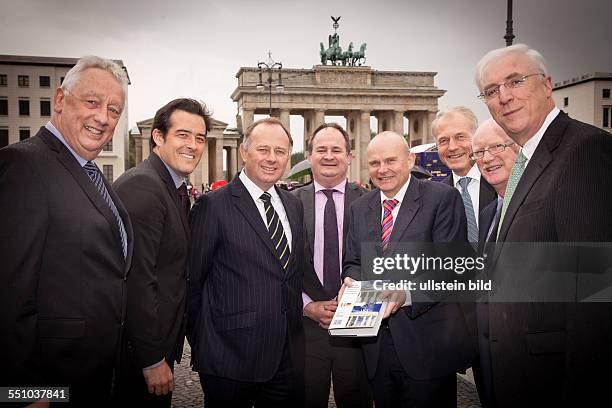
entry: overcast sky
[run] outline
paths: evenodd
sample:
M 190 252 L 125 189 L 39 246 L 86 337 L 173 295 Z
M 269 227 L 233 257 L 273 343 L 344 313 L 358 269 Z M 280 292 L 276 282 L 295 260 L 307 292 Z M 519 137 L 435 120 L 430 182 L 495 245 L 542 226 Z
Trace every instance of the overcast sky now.
M 204 100 L 213 109 L 215 118 L 235 126 L 236 104 L 229 98 L 237 83 L 235 75 L 241 66 L 256 66 L 257 62 L 266 60 L 268 51 L 287 68 L 309 68 L 319 63 L 319 42 L 327 43 L 327 36 L 333 31 L 330 15 L 341 16 L 339 32 L 342 47 L 367 42 L 367 64 L 376 70 L 437 71 L 436 85 L 448 92 L 439 101 L 440 109 L 460 104 L 473 108 L 480 120 L 489 117 L 485 107 L 475 96 L 478 92 L 473 82 L 474 66 L 482 55 L 491 49 L 505 45 L 506 0 L 380 0 L 374 1 L 354 0 L 342 1 L 244 0 L 157 0 L 141 1 L 119 0 L 0 0 L 0 54 L 76 57 L 92 54 L 125 61 L 132 83 L 129 89 L 129 122 L 131 128 L 138 121 L 152 117 L 157 109 L 170 100 L 182 96 Z M 514 21 L 515 43 L 524 42 L 541 51 L 548 63 L 554 82 L 597 71 L 612 72 L 612 0 L 514 0 Z M 302 122 L 301 117 L 292 117 L 292 131 L 301 136 Z

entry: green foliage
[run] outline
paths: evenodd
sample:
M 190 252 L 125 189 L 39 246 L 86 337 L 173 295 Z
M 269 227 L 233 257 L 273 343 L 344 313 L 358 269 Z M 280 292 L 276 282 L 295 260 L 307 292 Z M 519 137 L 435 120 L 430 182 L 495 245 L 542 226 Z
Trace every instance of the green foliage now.
M 292 154 L 290 159 L 291 167 L 295 166 L 298 163 L 304 160 L 305 158 L 304 152 L 296 152 Z

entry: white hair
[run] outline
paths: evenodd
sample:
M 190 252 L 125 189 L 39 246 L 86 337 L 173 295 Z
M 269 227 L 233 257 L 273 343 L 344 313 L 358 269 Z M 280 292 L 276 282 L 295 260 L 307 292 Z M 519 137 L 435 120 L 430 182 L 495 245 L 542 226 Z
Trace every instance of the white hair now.
M 437 137 L 436 127 L 437 127 L 439 123 L 445 116 L 453 114 L 457 114 L 461 115 L 468 120 L 470 128 L 472 135 L 474 134 L 478 126 L 478 120 L 473 111 L 468 108 L 464 106 L 457 106 L 437 112 L 435 119 L 431 122 L 431 130 L 434 137 Z
M 475 79 L 476 86 L 482 91 L 481 86 L 482 76 L 487 65 L 493 60 L 514 53 L 522 53 L 528 57 L 538 71 L 546 76 L 549 76 L 545 60 L 541 53 L 525 44 L 518 44 L 510 46 L 496 49 L 489 52 L 483 57 L 481 59 L 476 66 Z
M 125 99 L 127 93 L 128 79 L 124 70 L 114 61 L 96 56 L 86 56 L 79 59 L 74 67 L 71 68 L 66 75 L 62 83 L 61 88 L 66 91 L 70 91 L 80 79 L 80 76 L 85 69 L 96 68 L 104 70 L 112 74 L 122 87 Z

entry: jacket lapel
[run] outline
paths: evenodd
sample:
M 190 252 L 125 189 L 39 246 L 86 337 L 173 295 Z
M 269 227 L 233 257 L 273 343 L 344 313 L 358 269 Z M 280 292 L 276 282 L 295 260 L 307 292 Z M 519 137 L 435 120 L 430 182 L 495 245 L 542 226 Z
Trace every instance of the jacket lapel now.
M 380 190 L 375 190 L 377 194 L 373 194 L 368 203 L 372 216 L 367 218 L 365 222 L 367 226 L 367 242 L 371 242 L 376 244 L 375 247 L 377 256 L 382 256 L 382 250 L 381 241 L 382 229 L 381 222 L 382 208 L 380 198 Z
M 550 125 L 543 136 L 532 157 L 529 161 L 521 177 L 504 216 L 503 222 L 500 226 L 499 241 L 502 242 L 506 240 L 506 236 L 519 208 L 520 208 L 531 189 L 552 160 L 552 151 L 557 148 L 560 142 L 567 123 L 566 118 L 568 117 L 561 111 Z
M 343 242 L 345 242 L 347 238 L 348 230 L 349 226 L 348 221 L 349 223 L 350 206 L 352 202 L 361 196 L 359 189 L 355 184 L 348 182 L 346 184 L 344 201 L 344 205 L 343 228 Z
M 303 220 L 299 216 L 297 209 L 287 201 L 287 198 L 290 197 L 288 192 L 282 191 L 277 187 L 275 186 L 277 193 L 280 198 L 286 213 L 290 226 L 292 234 L 292 238 L 291 251 L 286 271 L 288 272 L 292 269 L 291 267 L 295 260 L 295 255 L 297 247 L 302 241 L 303 237 L 298 237 L 297 231 L 300 231 L 300 223 L 303 224 Z M 276 257 L 276 252 L 274 252 L 274 253 Z M 279 264 L 280 266 L 280 259 Z
M 68 149 L 50 132 L 46 128 L 42 128 L 40 135 L 44 142 L 49 146 L 51 150 L 57 153 L 57 159 L 66 169 L 72 176 L 94 206 L 101 214 L 106 219 L 113 234 L 116 238 L 117 248 L 123 260 L 123 250 L 121 247 L 119 228 L 117 224 L 116 218 L 98 190 L 94 185 L 84 169 L 81 167 L 76 159 Z M 103 176 L 104 183 L 115 205 L 119 209 L 121 207 L 120 215 L 127 233 L 129 232 L 128 241 L 128 256 L 131 249 L 131 228 L 128 229 L 129 219 L 125 210 Z
M 147 160 L 146 160 L 156 172 L 164 183 L 168 194 L 173 202 L 183 226 L 186 235 L 189 240 L 190 234 L 190 230 L 187 217 L 181 207 L 179 194 L 171 175 L 163 162 L 156 153 L 152 152 Z
M 315 224 L 315 200 L 314 183 L 311 183 L 304 192 L 305 196 L 305 200 L 302 201 L 304 212 L 304 227 L 306 230 L 308 240 L 308 244 L 310 248 L 311 254 L 314 254 L 314 246 Z

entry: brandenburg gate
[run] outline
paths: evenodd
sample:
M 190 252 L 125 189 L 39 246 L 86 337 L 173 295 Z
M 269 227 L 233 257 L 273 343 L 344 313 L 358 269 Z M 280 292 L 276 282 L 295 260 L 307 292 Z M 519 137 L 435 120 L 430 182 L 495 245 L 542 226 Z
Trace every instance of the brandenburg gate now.
M 349 173 L 349 180 L 368 181 L 366 149 L 371 137 L 369 117 L 374 116 L 378 121 L 378 132 L 389 130 L 408 135 L 411 146 L 434 141 L 430 131 L 430 125 L 438 109 L 438 100 L 445 92 L 434 85 L 435 72 L 377 71 L 368 66 L 315 65 L 312 69 L 280 69 L 284 92 L 259 92 L 256 86 L 260 81 L 260 69 L 253 67 L 241 67 L 236 75 L 239 84 L 230 97 L 238 104 L 238 128 L 244 130 L 253 122 L 256 114 L 268 114 L 271 102 L 272 114 L 290 128 L 290 115 L 301 115 L 304 120 L 304 141 L 309 138 L 313 130 L 325 121 L 325 115 L 346 117 L 346 127 L 351 139 L 353 159 Z M 408 129 L 404 129 L 404 118 L 408 118 Z

